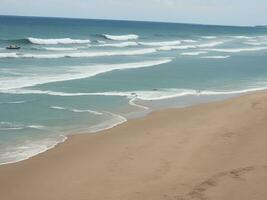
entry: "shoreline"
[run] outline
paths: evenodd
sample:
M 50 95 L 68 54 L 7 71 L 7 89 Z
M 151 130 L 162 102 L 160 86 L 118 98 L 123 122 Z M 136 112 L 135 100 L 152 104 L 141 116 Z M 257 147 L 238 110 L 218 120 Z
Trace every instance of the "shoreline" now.
M 183 108 L 170 108 L 150 113 L 142 118 L 132 119 L 115 127 L 92 134 L 82 134 L 70 135 L 66 141 L 49 150 L 23 161 L 0 166 L 0 198 L 4 200 L 9 199 L 18 199 L 25 200 L 30 198 L 41 199 L 139 199 L 200 199 L 214 197 L 218 199 L 265 199 L 266 195 L 264 188 L 267 182 L 266 174 L 267 170 L 266 147 L 267 137 L 264 133 L 267 129 L 266 121 L 267 105 L 267 91 L 260 91 L 231 98 L 223 101 L 206 103 Z M 238 192 L 242 195 L 235 198 Z M 53 195 L 48 191 L 54 190 Z M 259 182 L 264 186 L 258 186 Z M 251 189 L 246 191 L 246 187 Z
M 263 89 L 257 90 L 259 89 L 256 89 L 251 91 L 249 90 L 244 93 L 243 92 L 239 93 L 227 94 L 233 96 L 224 96 L 215 98 L 211 96 L 211 97 L 204 100 L 196 100 L 196 102 L 192 102 L 188 104 L 184 105 L 178 105 L 166 106 L 165 103 L 164 104 L 165 106 L 162 106 L 150 108 L 145 106 L 141 104 L 140 105 L 133 102 L 137 99 L 134 98 L 129 100 L 129 105 L 144 109 L 142 110 L 144 111 L 138 111 L 124 115 L 117 114 L 109 112 L 105 112 L 108 114 L 115 117 L 121 118 L 121 121 L 116 122 L 114 123 L 106 124 L 106 121 L 103 122 L 99 124 L 94 125 L 88 128 L 88 131 L 77 132 L 75 133 L 63 135 L 63 134 L 58 136 L 63 138 L 62 139 L 56 141 L 37 153 L 28 156 L 24 158 L 21 158 L 15 161 L 11 161 L 4 163 L 0 163 L 0 167 L 4 165 L 8 165 L 13 164 L 30 159 L 46 152 L 52 149 L 65 142 L 69 137 L 77 135 L 90 134 L 98 134 L 105 131 L 113 128 L 120 125 L 128 122 L 134 119 L 138 119 L 146 117 L 146 116 L 155 112 L 158 112 L 171 109 L 178 109 L 183 108 L 200 105 L 209 103 L 222 101 L 240 96 L 252 93 L 254 91 L 263 91 Z M 174 98 L 164 99 L 167 100 L 172 100 L 176 101 L 174 96 Z

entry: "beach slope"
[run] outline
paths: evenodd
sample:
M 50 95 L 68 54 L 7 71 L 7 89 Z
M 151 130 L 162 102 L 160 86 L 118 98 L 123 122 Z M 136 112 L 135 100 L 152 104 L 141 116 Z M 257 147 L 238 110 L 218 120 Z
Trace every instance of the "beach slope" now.
M 18 163 L 0 166 L 0 200 L 29 200 L 33 199 L 44 200 L 176 200 L 263 200 L 267 199 L 267 94 L 265 91 L 246 95 L 221 102 L 210 103 L 186 108 L 171 109 L 155 112 L 141 119 L 135 119 L 111 129 L 95 134 L 73 135 L 67 141 L 48 151 L 30 159 Z

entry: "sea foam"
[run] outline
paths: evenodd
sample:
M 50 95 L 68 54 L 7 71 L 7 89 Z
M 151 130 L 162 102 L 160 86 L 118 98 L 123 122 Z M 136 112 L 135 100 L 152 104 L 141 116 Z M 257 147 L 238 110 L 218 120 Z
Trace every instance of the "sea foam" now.
M 168 41 L 152 42 L 138 42 L 139 44 L 147 46 L 168 46 L 177 45 L 181 44 L 181 41 L 180 40 L 176 40 L 174 41 Z
M 51 106 L 52 109 L 60 110 L 64 110 L 77 113 L 88 113 L 96 115 L 103 115 L 103 113 L 97 111 L 86 109 L 85 110 L 81 109 L 67 108 L 62 107 L 58 106 Z
M 216 48 L 212 49 L 206 49 L 204 50 L 211 51 L 219 52 L 232 53 L 246 52 L 251 51 L 258 51 L 267 50 L 267 47 L 252 47 L 250 48 L 220 48 L 220 49 L 218 48 L 214 49 Z
M 107 47 L 125 47 L 134 46 L 138 46 L 138 43 L 136 42 L 123 42 L 119 43 L 107 43 L 98 45 L 98 46 Z
M 0 53 L 0 58 L 31 58 L 48 59 L 67 58 L 75 58 L 90 57 L 94 57 L 113 56 L 126 56 L 141 55 L 153 53 L 157 51 L 157 49 L 151 48 L 145 48 L 147 49 L 142 49 L 123 51 L 110 51 L 90 52 L 81 52 L 67 53 L 47 54 L 32 54 L 12 53 Z
M 139 38 L 139 36 L 135 34 L 121 35 L 112 35 L 104 34 L 103 36 L 107 39 L 118 41 L 133 40 L 135 40 Z
M 220 95 L 239 94 L 251 92 L 264 90 L 267 89 L 267 87 L 257 87 L 253 88 L 244 89 L 228 91 L 218 90 L 205 90 L 183 89 L 177 89 L 173 88 L 165 89 L 159 89 L 143 91 L 126 91 L 122 92 L 116 91 L 107 92 L 85 93 L 70 93 L 45 90 L 36 90 L 24 89 L 12 90 L 2 91 L 7 93 L 26 94 L 44 94 L 54 96 L 115 96 L 124 97 L 130 99 L 137 99 L 147 101 L 163 100 L 168 99 L 191 95 L 195 96 L 208 95 Z
M 197 51 L 195 52 L 187 52 L 181 53 L 181 55 L 188 56 L 192 56 L 197 55 L 209 53 L 206 51 Z

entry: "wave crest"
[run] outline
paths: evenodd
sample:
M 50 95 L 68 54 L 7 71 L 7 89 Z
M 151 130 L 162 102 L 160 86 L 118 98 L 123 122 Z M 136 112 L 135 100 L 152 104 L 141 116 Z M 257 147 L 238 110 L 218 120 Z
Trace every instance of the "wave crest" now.
M 30 43 L 34 44 L 43 45 L 48 45 L 65 44 L 82 44 L 89 43 L 92 41 L 88 40 L 75 39 L 67 38 L 50 39 L 46 39 L 36 38 L 29 37 L 28 39 Z
M 111 35 L 105 34 L 103 35 L 106 39 L 118 41 L 134 40 L 138 39 L 139 37 L 139 36 L 135 34 L 121 35 Z

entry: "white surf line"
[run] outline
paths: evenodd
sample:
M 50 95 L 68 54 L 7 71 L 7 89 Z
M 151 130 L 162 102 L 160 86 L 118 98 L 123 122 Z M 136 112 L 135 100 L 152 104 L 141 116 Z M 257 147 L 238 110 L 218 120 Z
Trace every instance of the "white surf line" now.
M 194 52 L 184 52 L 179 55 L 188 56 L 194 56 L 202 54 L 205 54 L 209 52 L 206 51 L 198 51 Z
M 230 57 L 232 56 L 227 55 L 225 56 L 204 56 L 200 58 L 209 59 L 225 59 Z
M 119 35 L 115 35 L 103 34 L 103 36 L 107 39 L 118 41 L 124 41 L 131 40 L 135 40 L 139 38 L 139 36 L 135 34 Z
M 122 116 L 111 112 L 106 111 L 103 113 L 111 116 L 114 117 L 101 123 L 96 125 L 91 126 L 90 129 L 90 133 L 94 133 L 110 129 L 114 127 L 124 123 L 125 122 L 127 122 L 127 119 L 126 118 Z
M 58 110 L 63 110 L 71 112 L 80 113 L 90 113 L 96 115 L 103 115 L 103 113 L 96 111 L 88 109 L 82 110 L 80 109 L 68 108 L 57 106 L 51 106 L 50 108 Z
M 136 96 L 135 98 L 133 98 L 129 100 L 129 104 L 135 107 L 137 107 L 145 110 L 149 110 L 149 108 L 145 106 L 138 104 L 137 104 L 133 101 L 137 100 Z

